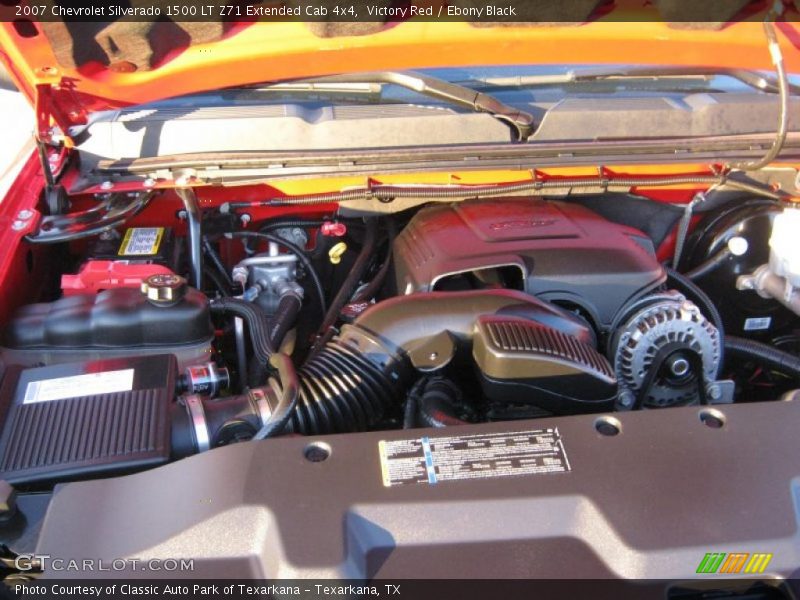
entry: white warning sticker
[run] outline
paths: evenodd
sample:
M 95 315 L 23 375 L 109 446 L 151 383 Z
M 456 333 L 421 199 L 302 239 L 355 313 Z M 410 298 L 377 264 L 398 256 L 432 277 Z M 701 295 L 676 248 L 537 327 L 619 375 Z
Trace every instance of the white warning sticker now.
M 752 317 L 746 319 L 743 327 L 744 331 L 753 331 L 766 330 L 770 328 L 771 324 L 771 317 Z
M 157 254 L 165 229 L 162 227 L 154 227 L 150 228 L 131 228 L 126 231 L 124 238 L 118 252 L 119 256 L 149 256 Z
M 26 388 L 23 404 L 43 402 L 87 396 L 112 393 L 133 390 L 134 369 L 120 370 L 94 373 L 30 382 Z
M 413 483 L 434 484 L 445 481 L 564 472 L 571 470 L 557 427 L 517 432 L 510 432 L 439 437 L 424 437 L 413 439 L 379 441 L 379 447 L 383 484 L 389 486 Z

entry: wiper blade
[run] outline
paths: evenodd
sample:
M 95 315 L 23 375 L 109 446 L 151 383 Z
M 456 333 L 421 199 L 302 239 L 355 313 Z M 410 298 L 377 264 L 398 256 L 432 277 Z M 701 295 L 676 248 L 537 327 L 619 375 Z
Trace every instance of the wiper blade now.
M 571 70 L 561 74 L 499 77 L 495 78 L 481 78 L 462 83 L 474 85 L 485 85 L 493 87 L 529 87 L 559 85 L 619 79 L 639 79 L 648 78 L 653 79 L 689 77 L 729 77 L 757 90 L 772 93 L 779 93 L 779 85 L 776 79 L 760 72 L 743 69 L 729 69 L 709 67 L 664 67 L 630 66 L 609 68 L 605 67 Z M 800 93 L 800 86 L 789 84 L 789 91 L 794 94 Z
M 297 90 L 299 85 L 319 86 L 321 84 L 390 84 L 414 91 L 420 94 L 479 112 L 487 113 L 512 127 L 516 134 L 517 141 L 525 141 L 535 131 L 535 121 L 531 114 L 506 104 L 494 97 L 466 86 L 411 71 L 378 71 L 330 76 L 311 79 L 298 80 L 288 84 Z

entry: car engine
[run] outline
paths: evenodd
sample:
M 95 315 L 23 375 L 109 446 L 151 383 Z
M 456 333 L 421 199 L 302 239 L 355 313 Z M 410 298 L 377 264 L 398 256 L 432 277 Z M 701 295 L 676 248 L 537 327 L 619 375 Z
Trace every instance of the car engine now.
M 310 435 L 421 427 L 460 427 L 482 422 L 772 399 L 793 388 L 797 373 L 796 301 L 775 289 L 793 279 L 795 265 L 769 237 L 775 219 L 794 218 L 792 210 L 764 200 L 740 199 L 701 221 L 681 242 L 685 249 L 674 271 L 660 249 L 666 243 L 637 229 L 633 202 L 630 221 L 602 215 L 603 198 L 585 200 L 508 197 L 429 203 L 419 208 L 381 216 L 349 217 L 317 207 L 258 218 L 258 202 L 220 203 L 200 212 L 193 192 L 185 190 L 171 198 L 147 199 L 132 218 L 93 229 L 84 214 L 47 216 L 28 243 L 60 255 L 46 286 L 6 317 L 2 340 L 0 474 L 10 483 L 35 489 L 61 482 L 142 470 L 225 445 L 284 435 Z M 126 201 L 108 195 L 94 199 L 102 206 Z M 180 207 L 171 219 L 160 204 Z M 784 344 L 770 352 L 763 341 Z

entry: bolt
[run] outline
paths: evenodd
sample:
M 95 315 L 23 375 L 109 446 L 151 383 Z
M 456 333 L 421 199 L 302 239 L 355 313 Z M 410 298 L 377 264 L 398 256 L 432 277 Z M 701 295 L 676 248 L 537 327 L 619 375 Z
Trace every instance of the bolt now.
M 26 226 L 26 222 L 19 220 L 15 220 L 12 224 L 12 229 L 15 231 L 19 231 L 23 230 Z
M 244 213 L 240 215 L 240 221 L 242 225 L 246 227 L 247 225 L 251 220 L 251 216 L 247 213 Z
M 33 216 L 33 212 L 31 210 L 27 209 L 22 209 L 24 210 L 19 211 L 18 216 L 17 214 L 18 219 L 24 220 L 28 220 L 29 219 Z
M 709 398 L 715 401 L 720 399 L 722 396 L 722 390 L 720 386 L 715 383 L 707 385 L 706 392 Z
M 184 209 L 178 211 L 177 216 L 180 220 L 186 220 L 187 218 L 187 214 L 186 210 L 182 210 Z
M 154 187 L 156 181 L 152 178 L 146 178 L 143 183 L 144 188 L 150 188 Z
M 113 189 L 114 185 L 111 181 L 105 181 L 100 185 L 101 189 L 105 190 L 109 190 Z
M 618 396 L 618 402 L 621 406 L 625 408 L 629 408 L 633 406 L 635 399 L 634 394 L 629 390 L 625 389 L 620 392 Z

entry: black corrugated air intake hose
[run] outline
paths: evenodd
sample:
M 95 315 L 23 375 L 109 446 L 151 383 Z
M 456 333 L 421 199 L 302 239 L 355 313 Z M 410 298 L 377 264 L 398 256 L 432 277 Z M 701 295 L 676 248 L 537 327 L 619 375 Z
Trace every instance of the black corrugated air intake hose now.
M 507 315 L 541 323 L 585 341 L 591 340 L 593 335 L 583 322 L 567 312 L 521 292 L 506 290 L 480 290 L 464 292 L 434 292 L 394 298 L 376 304 L 360 315 L 352 324 L 343 326 L 340 335 L 331 340 L 299 370 L 300 392 L 296 411 L 288 427 L 293 431 L 305 434 L 317 434 L 363 430 L 375 426 L 391 407 L 398 406 L 406 391 L 415 368 L 430 370 L 448 363 L 458 345 L 470 343 L 477 318 L 484 315 Z
M 590 344 L 594 335 L 584 322 L 564 310 L 521 292 L 509 290 L 479 290 L 463 292 L 433 292 L 393 298 L 374 305 L 363 313 L 351 324 L 343 326 L 340 334 L 331 340 L 300 368 L 290 386 L 297 394 L 292 401 L 293 409 L 284 427 L 263 429 L 289 404 L 285 390 L 272 378 L 265 387 L 252 390 L 247 394 L 204 403 L 205 409 L 192 403 L 190 418 L 179 416 L 180 429 L 173 432 L 173 439 L 180 442 L 179 454 L 185 454 L 189 438 L 206 440 L 201 449 L 228 442 L 232 434 L 241 435 L 242 428 L 249 428 L 252 435 L 259 431 L 267 431 L 269 435 L 291 432 L 309 435 L 366 430 L 378 424 L 392 408 L 399 407 L 418 370 L 430 371 L 447 364 L 461 346 L 471 343 L 477 321 L 481 316 L 495 315 L 535 322 L 552 328 Z

